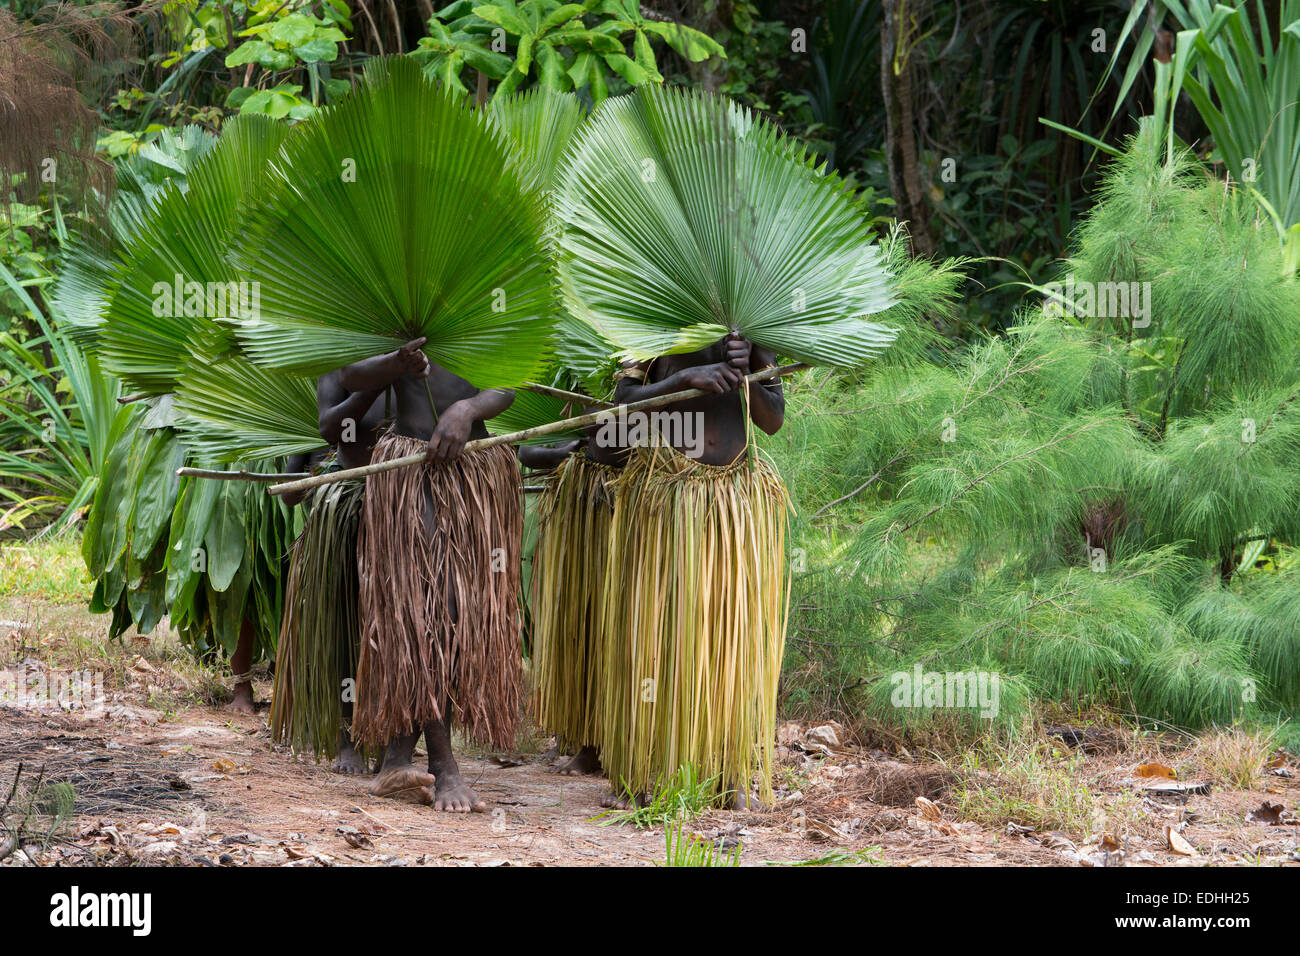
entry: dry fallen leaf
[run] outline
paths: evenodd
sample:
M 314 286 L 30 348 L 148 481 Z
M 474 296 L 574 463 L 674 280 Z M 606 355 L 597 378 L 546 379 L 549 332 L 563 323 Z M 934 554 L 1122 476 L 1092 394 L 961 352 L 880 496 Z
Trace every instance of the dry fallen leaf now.
M 1158 777 L 1173 780 L 1176 776 L 1173 769 L 1163 764 L 1156 762 L 1148 762 L 1138 766 L 1135 771 L 1136 776 L 1145 778 Z
M 1247 814 L 1245 820 L 1246 824 L 1279 825 L 1297 824 L 1295 816 L 1285 809 L 1284 805 L 1264 800 L 1259 807 Z
M 1196 858 L 1201 854 L 1180 834 L 1171 826 L 1167 825 L 1164 829 L 1165 838 L 1169 849 L 1176 854 Z
M 943 819 L 943 814 L 939 807 L 932 801 L 922 796 L 918 796 L 915 800 L 915 804 L 919 808 L 922 818 L 931 822 L 941 822 Z

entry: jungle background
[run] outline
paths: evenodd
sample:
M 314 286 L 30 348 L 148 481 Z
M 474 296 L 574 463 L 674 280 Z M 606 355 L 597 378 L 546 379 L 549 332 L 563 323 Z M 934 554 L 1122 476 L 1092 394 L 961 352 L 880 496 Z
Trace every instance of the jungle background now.
M 890 317 L 904 333 L 875 369 L 853 377 L 812 371 L 791 382 L 788 425 L 764 444 L 793 491 L 792 598 L 782 696 L 785 811 L 839 863 L 927 855 L 888 836 L 896 830 L 939 844 L 1029 834 L 1034 854 L 1107 862 L 1147 841 L 1162 860 L 1190 861 L 1169 829 L 1232 861 L 1294 858 L 1292 778 L 1300 701 L 1300 371 L 1300 237 L 1300 2 L 1170 3 L 1035 0 L 632 3 L 628 0 L 456 2 L 305 0 L 55 3 L 0 2 L 0 218 L 0 614 L 6 666 L 42 659 L 105 669 L 137 729 L 132 747 L 181 748 L 200 711 L 222 703 L 229 668 L 188 655 L 163 629 L 108 642 L 104 617 L 93 616 L 80 538 L 108 456 L 121 388 L 82 349 L 53 292 L 74 234 L 105 219 L 114 189 L 144 189 L 185 172 L 176 152 L 186 126 L 218 132 L 228 116 L 258 112 L 290 125 L 344 95 L 371 56 L 405 54 L 470 98 L 547 84 L 594 102 L 647 82 L 717 90 L 768 116 L 846 178 L 887 249 L 903 298 Z M 1122 316 L 1055 312 L 1044 304 L 1045 284 L 1063 279 L 1148 283 L 1153 328 L 1138 331 Z M 893 675 L 920 672 L 998 674 L 999 712 L 895 704 Z M 231 787 L 258 759 L 231 762 L 212 741 L 197 751 Z M 575 18 L 618 38 L 620 50 L 568 30 Z M 122 844 L 99 830 L 83 838 L 113 856 Z M 286 837 L 273 852 L 293 861 L 304 857 Z M 239 745 L 257 726 L 225 725 Z M 965 848 L 980 863 L 1007 849 Z M 735 845 L 728 823 L 708 839 Z

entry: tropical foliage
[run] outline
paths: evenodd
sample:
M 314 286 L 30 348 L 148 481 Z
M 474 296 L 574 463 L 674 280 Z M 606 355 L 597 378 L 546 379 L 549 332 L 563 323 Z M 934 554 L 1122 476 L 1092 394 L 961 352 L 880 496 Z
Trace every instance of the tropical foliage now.
M 1013 731 L 1036 704 L 1079 709 L 1107 709 L 1190 728 L 1296 706 L 1295 626 L 1299 581 L 1293 548 L 1300 531 L 1300 382 L 1296 375 L 1300 320 L 1296 282 L 1283 272 L 1276 234 L 1253 213 L 1248 192 L 1214 180 L 1179 156 L 1169 164 L 1155 137 L 1142 137 L 1108 169 L 1102 199 L 1081 228 L 1064 276 L 1080 289 L 1105 282 L 1148 284 L 1149 313 L 1108 314 L 1053 286 L 1044 305 L 1025 312 L 1007 336 L 974 344 L 945 365 L 899 363 L 858 384 L 832 384 L 812 406 L 800 398 L 790 427 L 770 443 L 795 478 L 807 572 L 797 576 L 790 666 L 795 705 L 838 708 L 869 723 L 923 736 Z M 998 675 L 1000 703 L 992 716 L 897 693 L 926 673 Z
M 561 220 L 560 263 L 567 307 L 633 358 L 699 349 L 732 331 L 797 360 L 832 366 L 858 366 L 890 344 L 894 331 L 864 318 L 892 305 L 882 253 L 837 178 L 818 168 L 804 148 L 755 115 L 723 99 L 697 93 L 645 88 L 606 104 L 579 133 L 557 189 Z
M 482 3 L 458 0 L 435 13 L 428 22 L 429 32 L 412 55 L 448 88 L 464 94 L 469 92 L 462 75 L 469 69 L 497 82 L 494 99 L 505 97 L 532 82 L 554 91 L 585 90 L 597 105 L 609 95 L 611 78 L 617 77 L 631 87 L 663 82 L 652 41 L 661 41 L 690 63 L 726 55 L 721 45 L 707 35 L 683 23 L 644 17 L 636 0 L 584 0 L 575 4 L 556 0 L 498 0 Z
M 237 253 L 243 277 L 260 285 L 260 318 L 240 325 L 239 336 L 252 359 L 268 366 L 318 375 L 424 335 L 429 359 L 481 386 L 514 385 L 538 373 L 547 354 L 555 307 L 545 245 L 548 213 L 541 194 L 528 188 L 510 153 L 483 115 L 446 95 L 408 59 L 373 60 L 365 83 L 342 104 L 308 121 L 286 142 L 282 161 L 273 164 L 264 193 L 249 213 Z M 423 118 L 412 128 L 410 115 Z

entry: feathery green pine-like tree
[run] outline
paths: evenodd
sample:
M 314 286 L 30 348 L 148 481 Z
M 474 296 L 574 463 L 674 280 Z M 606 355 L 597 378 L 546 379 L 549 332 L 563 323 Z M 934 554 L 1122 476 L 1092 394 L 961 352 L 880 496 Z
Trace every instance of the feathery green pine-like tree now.
M 1109 170 L 1100 202 L 1081 226 L 1064 278 L 1004 336 L 975 343 L 949 364 L 900 360 L 905 335 L 883 367 L 862 383 L 833 382 L 816 394 L 795 389 L 786 429 L 768 442 L 791 481 L 800 514 L 788 671 L 791 703 L 937 739 L 1014 730 L 1036 709 L 1108 710 L 1187 729 L 1259 714 L 1291 714 L 1300 706 L 1300 406 L 1300 284 L 1287 271 L 1275 232 L 1245 195 L 1180 158 L 1170 165 L 1141 138 Z M 943 706 L 944 679 L 973 670 L 1000 676 L 997 714 Z M 937 674 L 939 697 L 911 696 L 912 684 Z M 1123 282 L 1129 310 L 1116 315 L 1119 286 Z

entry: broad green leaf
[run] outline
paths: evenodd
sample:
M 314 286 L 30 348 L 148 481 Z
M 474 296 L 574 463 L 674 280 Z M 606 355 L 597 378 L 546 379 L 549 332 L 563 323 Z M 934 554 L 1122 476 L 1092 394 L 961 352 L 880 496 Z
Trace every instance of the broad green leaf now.
M 238 335 L 253 361 L 314 376 L 392 349 L 417 336 L 427 336 L 426 352 L 434 362 L 480 387 L 507 386 L 529 379 L 544 361 L 555 305 L 544 242 L 548 213 L 543 197 L 525 186 L 506 147 L 481 113 L 436 87 L 408 57 L 370 61 L 366 79 L 344 103 L 315 115 L 294 132 L 272 170 L 264 200 L 249 210 L 236 253 L 245 273 L 260 288 L 260 319 L 240 325 Z
M 203 546 L 206 550 L 208 579 L 212 588 L 219 592 L 227 590 L 244 561 L 246 546 L 244 511 L 247 505 L 249 485 L 243 482 L 225 481 L 217 491 Z
M 315 30 L 315 23 L 305 15 L 294 13 L 278 19 L 265 35 L 275 42 L 291 47 L 296 47 L 307 43 L 312 37 Z
M 690 350 L 730 329 L 781 354 L 813 365 L 859 367 L 893 342 L 895 332 L 865 318 L 893 305 L 888 272 L 869 225 L 836 178 L 823 175 L 806 149 L 758 116 L 721 97 L 649 85 L 604 104 L 580 130 L 557 187 L 559 214 L 565 229 L 558 245 L 567 305 L 632 358 Z
M 294 47 L 294 52 L 297 57 L 307 63 L 320 62 L 332 62 L 338 57 L 338 44 L 330 39 L 317 36 L 298 46 Z

